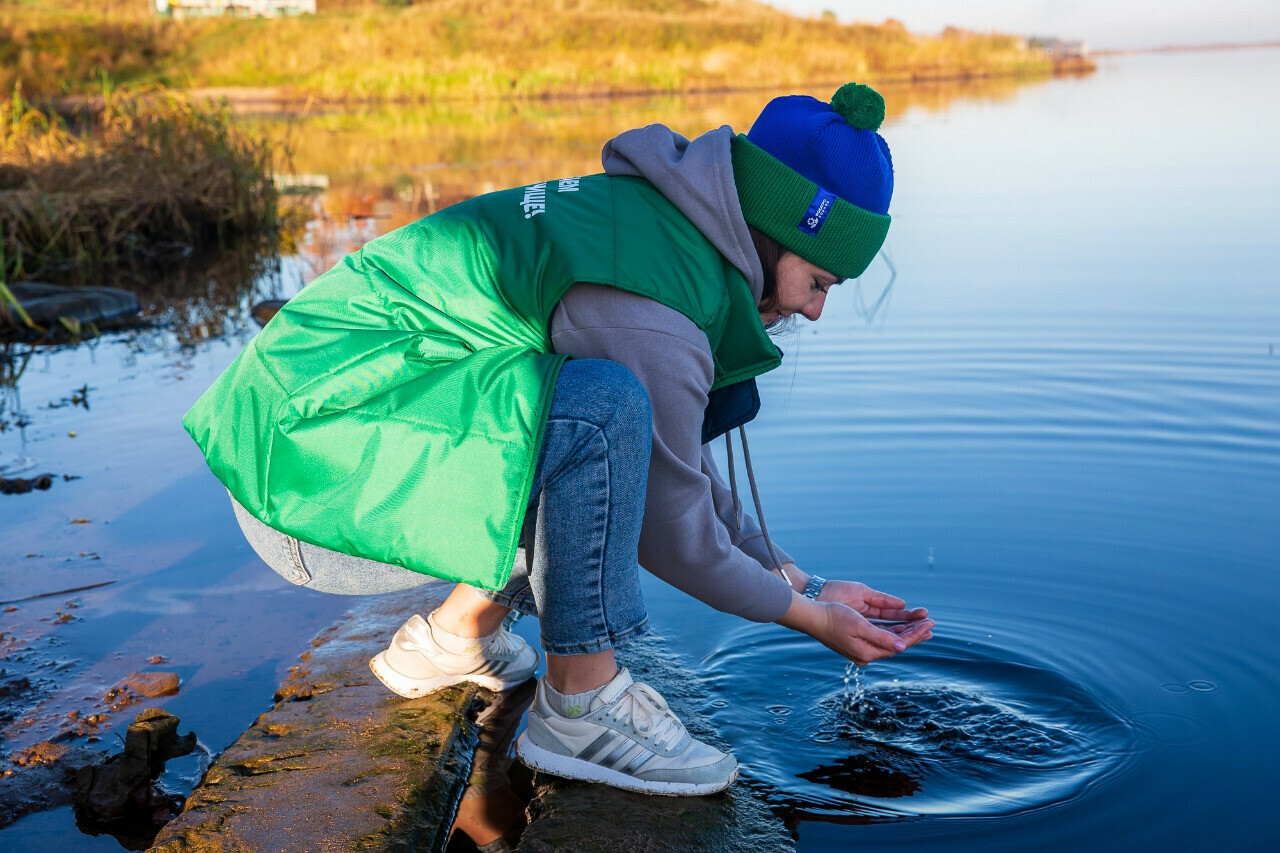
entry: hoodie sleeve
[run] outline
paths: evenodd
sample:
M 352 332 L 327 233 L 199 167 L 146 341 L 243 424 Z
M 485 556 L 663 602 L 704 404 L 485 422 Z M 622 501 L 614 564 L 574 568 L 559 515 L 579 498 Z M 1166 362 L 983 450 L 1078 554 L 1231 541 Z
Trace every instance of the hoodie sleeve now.
M 740 548 L 717 512 L 712 480 L 704 467 L 701 439 L 701 424 L 713 375 L 713 363 L 705 335 L 683 315 L 654 301 L 610 287 L 579 284 L 567 293 L 551 318 L 552 345 L 558 353 L 584 358 L 605 358 L 627 366 L 647 390 L 652 405 L 654 433 L 644 517 L 639 546 L 640 565 L 669 584 L 719 610 L 761 622 L 776 621 L 790 605 L 792 591 L 785 581 L 767 570 L 757 558 Z M 724 499 L 729 500 L 723 483 L 718 483 Z

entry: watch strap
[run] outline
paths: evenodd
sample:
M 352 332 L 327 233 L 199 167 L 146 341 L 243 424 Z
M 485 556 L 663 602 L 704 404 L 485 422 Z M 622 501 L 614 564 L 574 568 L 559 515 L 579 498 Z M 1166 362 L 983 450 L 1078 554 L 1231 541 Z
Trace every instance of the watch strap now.
M 816 600 L 822 589 L 827 582 L 826 579 L 816 575 L 811 575 L 803 592 L 803 596 Z

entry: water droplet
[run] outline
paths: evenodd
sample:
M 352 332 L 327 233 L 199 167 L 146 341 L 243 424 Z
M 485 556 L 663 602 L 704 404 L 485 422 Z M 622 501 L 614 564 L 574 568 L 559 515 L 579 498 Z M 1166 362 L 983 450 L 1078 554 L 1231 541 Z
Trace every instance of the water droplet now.
M 935 564 L 934 551 L 933 547 L 929 547 L 928 551 L 927 560 L 927 565 L 932 566 Z
M 1176 682 L 1166 682 L 1159 685 L 1160 689 L 1168 693 L 1175 694 L 1186 694 L 1191 692 L 1190 688 L 1186 685 Z
M 843 678 L 844 694 L 847 705 L 851 708 L 856 708 L 863 698 L 865 690 L 862 680 L 862 669 L 851 661 L 847 663 Z M 852 678 L 853 690 L 849 689 Z
M 1213 682 L 1205 680 L 1193 680 L 1186 683 L 1188 687 L 1198 692 L 1209 692 L 1217 690 L 1218 686 Z

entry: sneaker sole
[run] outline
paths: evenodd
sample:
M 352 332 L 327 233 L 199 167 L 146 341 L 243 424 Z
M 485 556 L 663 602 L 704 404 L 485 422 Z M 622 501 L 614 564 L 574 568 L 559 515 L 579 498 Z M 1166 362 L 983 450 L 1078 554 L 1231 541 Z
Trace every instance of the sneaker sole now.
M 528 676 L 514 681 L 504 681 L 494 676 L 472 673 L 453 675 L 447 674 L 430 678 L 412 678 L 399 673 L 388 664 L 385 658 L 385 652 L 381 652 L 369 661 L 369 667 L 382 684 L 394 693 L 405 698 L 417 698 L 433 693 L 446 687 L 464 683 L 472 683 L 488 689 L 499 692 L 513 688 L 526 680 Z
M 697 796 L 713 794 L 728 789 L 737 778 L 738 770 L 736 766 L 728 779 L 722 782 L 698 783 L 647 781 L 583 760 L 554 753 L 535 744 L 523 732 L 517 740 L 515 751 L 523 763 L 536 770 L 569 779 L 601 783 L 623 789 L 646 794 L 666 796 Z

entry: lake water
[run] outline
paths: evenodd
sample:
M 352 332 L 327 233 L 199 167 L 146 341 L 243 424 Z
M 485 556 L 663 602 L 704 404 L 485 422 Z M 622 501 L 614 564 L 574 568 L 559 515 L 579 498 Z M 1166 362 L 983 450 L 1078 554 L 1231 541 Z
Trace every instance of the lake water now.
M 784 339 L 785 364 L 762 381 L 765 408 L 750 433 L 770 529 L 808 572 L 860 580 L 928 607 L 938 623 L 934 641 L 855 675 L 846 692 L 843 660 L 800 635 L 723 616 L 647 577 L 649 614 L 715 696 L 705 709 L 744 765 L 744 783 L 758 788 L 795 831 L 801 851 L 877 845 L 898 849 L 1123 850 L 1138 843 L 1178 850 L 1264 843 L 1280 826 L 1273 803 L 1280 748 L 1280 637 L 1273 614 L 1280 605 L 1280 205 L 1278 50 L 1105 57 L 1097 74 L 1079 79 L 886 90 L 897 182 L 887 260 L 835 292 L 820 323 L 802 325 Z M 346 608 L 345 601 L 288 588 L 263 568 L 240 537 L 219 488 L 178 425 L 181 414 L 253 334 L 243 309 L 262 295 L 288 295 L 363 239 L 476 191 L 593 170 L 600 141 L 627 127 L 660 120 L 692 133 L 726 122 L 745 129 L 766 95 L 487 107 L 468 115 L 403 111 L 247 121 L 262 132 L 295 139 L 294 171 L 328 179 L 298 252 L 252 292 L 176 306 L 177 332 L 132 333 L 34 355 L 0 413 L 0 468 L 80 475 L 43 493 L 0 498 L 3 600 L 108 582 L 98 589 L 24 602 L 2 624 L 48 672 L 44 719 L 140 667 L 180 672 L 183 692 L 163 703 L 214 752 L 227 746 L 269 702 L 272 689 L 310 637 Z M 114 840 L 76 835 L 64 810 L 31 816 L 0 832 L 5 849 L 120 849 Z M 7 729 L 15 745 L 53 724 Z M 70 399 L 87 385 L 87 407 Z

